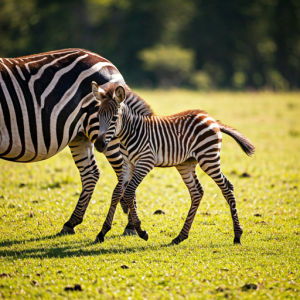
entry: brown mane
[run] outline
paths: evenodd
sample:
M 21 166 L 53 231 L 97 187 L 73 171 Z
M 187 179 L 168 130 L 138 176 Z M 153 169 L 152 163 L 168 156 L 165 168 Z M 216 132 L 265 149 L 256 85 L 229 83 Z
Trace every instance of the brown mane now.
M 197 109 L 193 109 L 184 111 L 168 116 L 165 117 L 172 118 L 180 117 L 185 116 L 189 116 L 187 115 L 193 116 L 197 115 L 201 113 L 202 114 L 208 115 L 208 113 L 206 111 Z
M 146 116 L 150 116 L 154 115 L 154 113 L 150 105 L 139 96 L 133 92 L 131 90 L 127 85 L 121 85 L 125 88 L 126 94 L 126 98 L 124 102 L 128 107 L 134 114 Z M 104 91 L 105 89 L 105 94 L 101 95 L 106 99 L 112 99 L 115 89 L 121 84 L 115 83 L 110 82 L 105 85 Z

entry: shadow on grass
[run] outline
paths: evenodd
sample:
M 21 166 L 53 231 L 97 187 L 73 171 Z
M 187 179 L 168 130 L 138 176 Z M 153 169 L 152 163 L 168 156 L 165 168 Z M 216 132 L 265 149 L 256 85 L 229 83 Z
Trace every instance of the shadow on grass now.
M 104 244 L 94 244 L 92 240 L 74 241 L 74 243 L 70 243 L 70 241 L 62 241 L 60 245 L 38 245 L 28 249 L 20 250 L 22 251 L 6 249 L 8 250 L 0 250 L 0 256 L 10 258 L 8 257 L 21 259 L 36 258 L 42 259 L 47 258 L 66 258 L 90 256 L 96 256 L 110 254 L 127 254 L 137 252 L 144 252 L 154 248 L 158 250 L 160 248 L 189 247 L 189 244 L 173 245 L 169 243 L 154 246 L 146 243 L 143 245 L 132 244 L 132 246 L 124 246 L 114 247 L 110 244 L 107 246 L 106 242 L 118 238 L 122 240 L 123 236 L 117 235 L 112 235 L 106 238 Z M 44 237 L 19 241 L 15 241 L 0 244 L 0 246 L 10 246 L 6 244 L 9 243 L 11 245 L 39 241 L 45 241 L 50 240 L 55 241 L 59 241 L 60 237 L 56 235 L 50 235 Z M 205 245 L 196 245 L 192 248 L 200 248 L 211 251 L 217 248 L 228 247 L 228 244 L 214 244 L 210 243 Z M 218 252 L 214 258 L 217 259 L 224 254 L 218 251 L 213 252 Z M 132 237 L 136 239 L 137 237 Z
M 100 244 L 101 243 L 95 244 L 89 240 L 90 241 L 83 241 L 79 242 L 77 241 L 70 245 L 70 243 L 62 245 L 57 246 L 45 245 L 47 246 L 39 245 L 31 248 L 18 251 L 19 250 L 0 250 L 0 256 L 5 257 L 17 258 L 19 259 L 38 258 L 42 259 L 47 258 L 66 258 L 90 256 L 96 256 L 108 254 L 129 254 L 129 253 L 149 251 L 149 245 L 146 244 L 144 245 L 121 246 L 117 248 L 115 247 L 111 247 L 111 243 L 108 249 L 106 243 Z M 54 235 L 39 239 L 41 240 L 49 240 L 56 236 Z M 107 241 L 119 236 L 114 237 L 110 236 Z
M 47 240 L 51 240 L 55 239 L 58 240 L 61 238 L 66 237 L 64 236 L 60 236 L 57 234 L 54 234 L 50 235 L 36 238 L 32 238 L 20 240 L 6 241 L 0 242 L 0 248 L 3 247 L 9 247 L 14 245 L 23 244 L 31 242 L 37 242 Z M 121 237 L 121 236 L 117 234 L 112 234 L 114 235 L 109 235 L 108 239 Z M 93 244 L 93 241 L 91 241 L 91 244 Z M 71 235 L 66 235 L 69 236 L 73 236 Z M 95 233 L 95 237 L 96 239 L 96 235 Z M 1 249 L 0 252 L 1 254 Z
M 116 234 L 106 237 L 103 244 L 98 243 L 94 245 L 94 240 L 84 240 L 79 241 L 77 240 L 73 243 L 69 241 L 61 241 L 62 245 L 58 246 L 49 244 L 50 245 L 42 245 L 34 246 L 30 249 L 18 250 L 2 250 L 1 247 L 10 247 L 14 245 L 23 244 L 34 242 L 49 241 L 59 242 L 62 237 L 55 234 L 37 238 L 22 239 L 24 240 L 5 241 L 0 243 L 0 256 L 6 257 L 25 258 L 54 258 L 75 257 L 110 254 L 125 253 L 123 254 L 134 252 L 146 251 L 149 247 L 148 245 L 142 246 L 135 246 L 115 248 L 104 248 L 106 243 L 113 239 L 119 238 L 120 239 L 124 238 L 123 236 Z
M 77 247 L 66 245 L 68 246 L 63 246 L 55 247 L 48 249 L 43 248 L 45 247 L 40 247 L 32 249 L 27 249 L 22 251 L 4 250 L 0 251 L 0 256 L 8 257 L 21 258 L 19 259 L 38 258 L 42 259 L 45 258 L 64 258 L 68 257 L 69 258 L 75 257 L 92 256 L 110 254 L 124 254 L 128 253 L 145 251 L 150 248 L 146 246 L 136 246 L 124 247 L 116 249 L 110 248 L 108 249 L 102 248 L 84 249 L 91 244 L 81 244 L 81 247 Z
M 36 238 L 32 238 L 20 240 L 6 241 L 0 242 L 0 247 L 8 247 L 19 244 L 23 244 L 29 242 L 33 242 L 38 241 L 49 240 L 57 237 L 59 237 L 55 234 L 47 236 Z

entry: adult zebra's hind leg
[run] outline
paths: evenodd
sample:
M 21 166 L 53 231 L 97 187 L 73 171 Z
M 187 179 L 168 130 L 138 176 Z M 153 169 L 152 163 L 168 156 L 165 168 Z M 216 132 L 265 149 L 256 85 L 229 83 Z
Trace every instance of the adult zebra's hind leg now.
M 74 226 L 78 225 L 83 222 L 83 217 L 87 208 L 95 187 L 100 175 L 94 156 L 93 144 L 91 143 L 83 133 L 79 133 L 69 144 L 70 149 L 75 163 L 80 173 L 82 185 L 82 191 L 78 201 L 76 207 L 69 220 L 64 224 L 63 228 L 59 234 L 61 235 L 68 234 L 75 234 Z
M 243 232 L 239 222 L 236 206 L 236 201 L 234 193 L 234 188 L 231 182 L 224 175 L 221 170 L 220 163 L 220 159 L 219 152 L 215 153 L 205 154 L 198 158 L 199 164 L 203 171 L 207 174 L 214 180 L 221 190 L 224 197 L 229 205 L 231 213 L 233 224 L 234 233 L 235 237 L 234 238 L 234 244 L 241 244 L 240 239 Z
M 187 239 L 196 213 L 204 193 L 204 191 L 197 177 L 195 170 L 197 161 L 194 163 L 186 163 L 176 166 L 176 167 L 187 187 L 189 191 L 191 198 L 191 206 L 186 219 L 183 227 L 180 233 L 172 242 L 172 244 L 180 244 L 183 240 Z
M 120 151 L 120 146 L 119 139 L 115 138 L 113 138 L 109 143 L 106 150 L 103 153 L 106 157 L 110 164 L 114 170 L 119 180 L 120 174 L 121 176 L 123 161 L 123 157 Z M 133 235 L 137 235 L 134 228 L 130 212 L 126 203 L 122 197 L 120 200 L 120 202 L 123 212 L 128 215 L 128 223 L 126 226 L 122 235 L 124 236 Z M 134 201 L 136 208 L 136 195 Z

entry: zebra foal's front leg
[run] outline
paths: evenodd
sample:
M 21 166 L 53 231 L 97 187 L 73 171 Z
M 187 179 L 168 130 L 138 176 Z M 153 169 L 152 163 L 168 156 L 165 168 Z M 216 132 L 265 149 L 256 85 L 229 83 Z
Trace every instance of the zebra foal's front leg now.
M 69 144 L 70 149 L 75 163 L 80 173 L 82 185 L 82 191 L 74 211 L 71 216 L 69 220 L 64 225 L 59 235 L 70 234 L 75 234 L 74 227 L 78 225 L 83 222 L 83 217 L 87 208 L 95 187 L 100 175 L 94 156 L 93 144 L 91 143 L 83 133 L 79 133 Z
M 134 228 L 138 235 L 143 239 L 147 241 L 148 239 L 148 232 L 141 230 L 141 222 L 138 217 L 134 201 L 135 197 L 135 193 L 137 188 L 146 175 L 154 168 L 154 164 L 150 166 L 149 161 L 141 161 L 141 159 L 135 167 L 129 162 L 124 162 L 123 167 L 122 174 L 119 178 L 119 182 L 114 191 L 112 199 L 110 208 L 106 219 L 100 232 L 97 236 L 95 242 L 103 242 L 105 234 L 111 229 L 111 227 L 116 207 L 122 196 L 130 210 L 131 215 Z
M 123 160 L 127 160 L 127 155 L 122 155 L 120 151 L 120 143 L 119 139 L 115 138 L 113 138 L 109 143 L 106 149 L 103 153 L 106 157 L 110 164 L 114 170 L 118 178 L 118 180 L 122 173 Z M 122 235 L 124 236 L 131 235 L 136 235 L 130 213 L 128 213 L 128 207 L 126 203 L 122 197 L 120 201 L 122 209 L 125 214 L 128 214 L 128 223 L 126 226 Z M 136 205 L 136 195 L 134 201 L 135 203 L 135 207 Z M 130 180 L 129 178 L 128 181 Z
M 118 183 L 114 190 L 111 201 L 111 204 L 105 221 L 101 230 L 97 236 L 94 242 L 95 243 L 101 242 L 100 243 L 104 242 L 104 238 L 107 232 L 111 229 L 112 223 L 116 209 L 117 205 L 122 197 L 126 188 L 127 185 L 131 178 L 133 173 L 134 167 L 129 161 L 125 160 L 124 159 L 122 168 L 122 172 L 118 177 Z
M 123 197 L 129 208 L 132 219 L 133 225 L 139 237 L 147 241 L 149 237 L 147 231 L 141 230 L 141 221 L 139 220 L 134 200 L 137 187 L 139 186 L 142 181 L 146 176 L 154 167 L 154 162 L 152 155 L 144 154 L 142 159 L 139 160 L 136 166 L 131 180 L 127 186 Z

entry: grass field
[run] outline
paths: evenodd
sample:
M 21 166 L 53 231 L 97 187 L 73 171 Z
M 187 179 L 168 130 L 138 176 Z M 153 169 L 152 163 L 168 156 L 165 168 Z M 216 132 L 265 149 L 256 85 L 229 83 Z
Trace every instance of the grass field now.
M 108 210 L 111 195 L 117 179 L 103 155 L 96 154 L 101 176 L 83 223 L 77 227 L 75 236 L 55 237 L 72 213 L 81 189 L 79 174 L 67 149 L 52 159 L 36 164 L 15 164 L 0 160 L 0 298 L 23 299 L 31 298 L 42 299 L 201 299 L 300 299 L 300 162 L 300 93 L 275 94 L 271 93 L 219 93 L 203 94 L 192 91 L 148 91 L 140 90 L 139 94 L 151 105 L 157 114 L 166 115 L 193 108 L 198 108 L 208 111 L 212 117 L 238 129 L 251 139 L 256 148 L 256 154 L 251 158 L 247 157 L 230 137 L 224 135 L 221 154 L 223 172 L 234 185 L 240 222 L 244 230 L 241 246 L 234 246 L 232 223 L 229 208 L 220 191 L 213 181 L 198 168 L 197 171 L 205 192 L 188 239 L 178 246 L 167 246 L 180 232 L 190 204 L 188 192 L 175 168 L 156 169 L 149 174 L 138 189 L 137 196 L 139 215 L 142 221 L 142 228 L 148 231 L 150 239 L 146 242 L 136 237 L 121 237 L 127 219 L 119 206 L 112 228 L 103 244 L 93 245 L 93 241 L 100 229 Z M 65 287 L 79 284 L 83 291 L 65 291 Z M 163 210 L 166 215 L 152 215 L 157 208 Z M 249 173 L 251 177 L 240 177 L 243 172 Z

